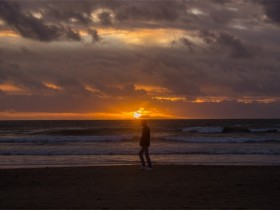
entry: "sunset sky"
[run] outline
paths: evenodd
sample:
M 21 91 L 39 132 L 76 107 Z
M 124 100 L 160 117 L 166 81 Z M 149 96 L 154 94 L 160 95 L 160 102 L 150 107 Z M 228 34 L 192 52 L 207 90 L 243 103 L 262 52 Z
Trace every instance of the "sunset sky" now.
M 0 119 L 129 119 L 139 115 L 150 118 L 280 118 L 280 1 L 250 0 L 98 0 L 44 0 L 40 1 L 30 0 L 0 0 Z

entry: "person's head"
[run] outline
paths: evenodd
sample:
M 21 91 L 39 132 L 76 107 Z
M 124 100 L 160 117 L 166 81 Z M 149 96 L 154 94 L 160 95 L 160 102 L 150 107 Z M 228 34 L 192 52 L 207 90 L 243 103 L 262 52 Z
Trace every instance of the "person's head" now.
M 142 121 L 141 119 L 141 124 L 142 126 L 146 126 L 147 124 L 147 120 L 143 119 Z

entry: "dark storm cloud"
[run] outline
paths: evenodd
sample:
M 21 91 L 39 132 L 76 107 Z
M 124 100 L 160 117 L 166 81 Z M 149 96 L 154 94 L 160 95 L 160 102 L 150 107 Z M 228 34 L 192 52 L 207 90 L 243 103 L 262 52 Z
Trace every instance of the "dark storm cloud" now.
M 136 90 L 135 86 L 132 84 L 127 84 L 122 87 L 115 87 L 111 86 L 108 84 L 96 83 L 95 86 L 96 87 L 102 92 L 110 96 L 117 96 L 121 97 L 123 96 L 130 97 L 128 96 L 135 97 L 144 96 L 147 94 L 145 90 L 141 89 L 140 90 Z
M 110 49 L 104 50 L 98 50 L 89 48 L 75 53 L 66 51 L 58 52 L 40 52 L 36 58 L 27 54 L 23 54 L 19 57 L 2 49 L 1 57 L 5 59 L 9 57 L 14 60 L 17 58 L 17 63 L 6 62 L 0 66 L 1 81 L 11 81 L 21 87 L 25 87 L 36 91 L 24 96 L 10 96 L 3 94 L 0 100 L 6 102 L 0 106 L 3 110 L 30 111 L 48 111 L 52 112 L 59 111 L 90 111 L 94 107 L 98 110 L 102 110 L 102 106 L 110 106 L 120 100 L 127 100 L 128 105 L 132 99 L 151 101 L 150 97 L 145 90 L 137 89 L 134 84 L 144 83 L 165 87 L 175 96 L 183 96 L 189 99 L 206 96 L 225 96 L 237 98 L 244 96 L 265 96 L 278 97 L 280 90 L 278 83 L 280 75 L 276 66 L 272 68 L 270 64 L 265 64 L 260 60 L 252 62 L 242 60 L 242 61 L 226 58 L 221 59 L 214 54 L 207 57 L 190 53 L 186 54 L 186 50 L 167 49 L 155 48 L 143 49 L 133 53 L 123 50 L 114 51 Z M 208 112 L 214 115 L 210 117 L 221 116 L 221 109 L 229 106 L 244 113 L 245 107 L 232 102 L 228 103 L 199 105 L 200 109 L 196 109 L 197 104 L 185 103 L 180 106 L 184 111 L 184 106 L 193 107 L 189 110 L 197 110 L 197 114 Z M 41 81 L 49 81 L 61 87 L 61 91 L 55 90 L 47 92 Z M 204 89 L 204 85 L 218 87 L 218 93 L 208 92 Z M 85 89 L 84 84 L 90 85 L 98 92 L 92 92 Z M 174 105 L 169 104 L 173 111 L 179 108 Z M 260 108 L 254 110 L 263 110 L 264 106 L 259 104 Z M 270 69 L 271 73 L 264 69 Z M 254 116 L 249 114 L 245 116 Z
M 218 38 L 217 39 L 218 44 L 219 44 L 222 46 L 228 47 L 229 48 L 231 52 L 230 53 L 233 58 L 248 58 L 252 57 L 252 55 L 250 51 L 244 44 L 241 40 L 234 36 L 230 34 L 224 33 L 220 33 Z
M 212 44 L 211 43 L 215 42 L 216 38 L 216 34 L 209 30 L 202 30 L 199 32 L 199 36 L 208 44 Z
M 213 30 L 220 29 L 236 20 L 244 18 L 253 18 L 260 14 L 255 14 L 252 9 L 238 12 L 229 8 L 236 6 L 233 1 L 222 2 L 208 1 L 190 1 L 168 0 L 136 1 L 120 0 L 114 1 L 22 1 L 11 1 L 13 2 L 2 1 L 2 5 L 9 5 L 9 13 L 6 9 L 2 11 L 9 20 L 7 24 L 17 29 L 24 37 L 33 38 L 44 41 L 53 40 L 61 38 L 73 40 L 80 40 L 79 33 L 72 28 L 87 30 L 88 27 L 93 27 L 98 29 L 99 26 L 111 26 L 130 29 L 135 28 L 174 28 L 196 30 L 200 30 L 206 28 Z M 42 15 L 42 19 L 37 19 L 32 15 L 34 12 Z M 196 14 L 191 11 L 195 9 L 202 14 Z M 93 20 L 93 13 L 99 21 Z M 247 12 L 247 17 L 243 14 Z M 234 8 L 237 10 L 241 8 Z
M 98 42 L 102 39 L 101 38 L 98 33 L 98 31 L 93 29 L 89 29 L 88 32 L 90 36 L 91 34 L 93 44 L 94 42 Z
M 17 86 L 21 87 L 25 87 L 36 90 L 36 89 L 44 87 L 41 81 L 37 78 L 30 74 L 30 72 L 24 71 L 21 66 L 18 63 L 0 60 L 0 83 L 4 83 L 8 81 L 15 83 Z
M 185 53 L 185 49 L 178 51 L 174 50 L 167 50 L 164 52 L 158 53 L 156 57 L 143 64 L 143 73 L 151 76 L 148 77 L 157 78 L 155 81 L 168 89 L 173 93 L 178 95 L 191 96 L 198 96 L 205 95 L 201 92 L 200 87 L 204 82 L 208 74 L 201 68 L 196 67 L 195 55 Z M 150 52 L 152 51 L 150 48 Z
M 150 1 L 126 1 L 126 3 L 115 9 L 116 17 L 119 21 L 132 20 L 148 20 L 169 21 L 175 21 L 184 10 L 185 9 L 185 5 L 183 2 L 179 1 L 166 0 L 164 1 L 157 1 L 154 0 Z
M 42 14 L 44 20 L 54 24 L 56 22 L 65 23 L 73 25 L 79 25 L 81 27 L 91 25 L 112 25 L 115 18 L 117 24 L 121 24 L 124 28 L 126 25 L 124 23 L 132 21 L 140 21 L 138 22 L 147 21 L 168 21 L 175 22 L 181 15 L 185 15 L 186 2 L 182 1 L 164 0 L 160 1 L 156 0 L 148 1 L 133 1 L 127 0 L 101 1 L 103 0 L 89 1 L 86 0 L 82 1 L 23 1 L 14 1 L 26 11 L 30 13 L 35 11 Z M 93 23 L 92 15 L 95 11 L 97 16 L 101 23 Z M 138 23 L 134 26 L 137 27 Z
M 271 20 L 279 24 L 280 22 L 280 2 L 276 0 L 262 0 L 262 4 L 263 4 L 267 15 Z
M 73 20 L 80 25 L 86 25 L 91 23 L 91 19 L 90 15 L 92 11 L 98 6 L 101 1 L 95 0 L 94 1 L 88 0 L 79 1 L 65 0 L 54 0 L 56 1 L 50 0 L 45 1 L 23 0 L 25 1 L 17 0 L 12 0 L 18 3 L 21 7 L 23 12 L 30 13 L 34 12 L 42 14 L 43 19 L 47 22 L 54 23 L 58 22 L 71 24 Z
M 238 14 L 237 16 L 236 12 L 228 10 L 222 9 L 218 9 L 220 10 L 217 10 L 211 13 L 211 17 L 216 24 L 225 25 L 231 22 L 234 18 L 238 17 Z
M 180 38 L 181 43 L 191 51 L 193 51 L 195 46 L 194 45 L 190 40 L 189 42 L 189 39 L 185 37 L 181 37 L 183 38 Z
M 22 88 L 26 88 L 32 92 L 39 92 L 48 89 L 44 83 L 52 83 L 61 88 L 64 94 L 75 95 L 81 95 L 92 94 L 85 89 L 85 85 L 89 85 L 108 96 L 139 96 L 147 94 L 144 90 L 136 89 L 133 84 L 136 80 L 137 76 L 135 73 L 130 71 L 134 64 L 137 60 L 136 56 L 132 55 L 123 51 L 118 54 L 109 50 L 102 52 L 90 48 L 81 52 L 75 53 L 65 51 L 59 52 L 47 52 L 33 53 L 30 49 L 21 47 L 17 52 L 3 49 L 0 60 L 0 83 L 11 83 Z M 56 92 L 60 94 L 62 92 Z
M 197 49 L 194 51 L 198 53 L 191 53 L 183 49 L 179 50 L 172 50 L 170 49 L 160 53 L 159 52 L 155 58 L 149 60 L 143 69 L 149 69 L 153 76 L 162 79 L 157 81 L 158 83 L 162 84 L 175 94 L 187 96 L 227 96 L 236 98 L 244 96 L 279 96 L 280 87 L 276 81 L 280 79 L 280 74 L 277 68 L 279 68 L 279 64 L 275 63 L 274 59 L 269 60 L 263 55 L 262 59 L 233 59 L 229 56 L 225 56 L 223 51 L 219 53 L 215 51 L 208 51 L 200 54 Z
M 213 2 L 219 4 L 224 4 L 229 3 L 233 0 L 212 0 Z
M 242 97 L 263 98 L 269 97 L 276 98 L 280 97 L 279 48 L 280 31 L 276 24 L 267 24 L 262 18 L 265 12 L 270 19 L 279 23 L 277 15 L 272 6 L 277 4 L 260 4 L 253 1 L 203 1 L 171 1 L 167 0 L 155 1 L 51 1 L 0 1 L 0 15 L 6 24 L 0 26 L 4 35 L 6 29 L 14 29 L 23 37 L 43 42 L 37 42 L 17 37 L 0 36 L 1 41 L 0 58 L 0 84 L 10 84 L 23 89 L 28 89 L 26 95 L 13 95 L 7 91 L 0 91 L 0 106 L 0 110 L 62 112 L 102 110 L 106 107 L 114 106 L 121 99 L 128 106 L 133 102 L 159 103 L 158 106 L 165 106 L 172 110 L 177 110 L 180 116 L 188 106 L 194 117 L 201 116 L 219 117 L 228 116 L 235 108 L 240 111 L 238 116 L 260 116 L 257 111 L 264 111 L 266 107 L 277 110 L 277 102 L 270 106 L 256 102 L 249 106 L 235 102 Z M 153 96 L 168 96 L 181 97 L 190 100 L 206 97 L 225 97 L 233 100 L 222 103 L 201 104 L 182 102 L 158 102 Z M 56 40 L 82 40 L 80 43 L 60 42 L 49 42 Z M 160 88 L 159 92 L 150 92 L 144 86 Z M 91 39 L 93 43 L 100 42 L 101 44 L 85 45 Z M 247 109 L 256 111 L 246 115 Z M 45 83 L 53 84 L 55 88 L 49 87 Z M 36 19 L 35 13 L 43 16 Z M 272 112 L 266 110 L 270 117 Z
M 80 35 L 69 27 L 65 27 L 61 25 L 48 25 L 44 24 L 42 20 L 37 19 L 31 15 L 23 13 L 21 7 L 18 3 L 14 2 L 0 1 L 0 17 L 10 26 L 17 30 L 23 37 L 43 41 L 51 41 L 59 39 L 65 39 L 78 41 L 81 39 Z
M 103 103 L 107 100 L 103 100 L 103 101 L 91 95 L 79 95 L 79 97 L 76 95 L 68 95 L 64 94 L 47 96 L 39 95 L 20 95 L 20 96 L 0 94 L 0 100 L 4 102 L 0 104 L 0 111 L 13 110 L 19 112 L 77 112 L 81 112 L 81 110 L 84 112 L 89 112 L 93 110 L 93 109 L 97 112 L 106 109 L 107 105 Z M 86 102 L 87 103 L 81 103 L 81 101 Z
M 74 19 L 75 20 L 80 24 L 87 25 L 91 23 L 90 12 L 91 14 L 91 4 L 86 2 L 87 1 L 81 2 L 80 3 L 80 4 L 75 3 L 75 1 L 71 2 L 72 1 L 68 2 L 66 6 L 65 1 L 62 5 L 61 2 L 53 2 L 51 1 L 50 3 L 46 5 L 42 5 L 41 7 L 45 6 L 44 7 L 45 13 L 44 11 L 44 16 L 47 20 L 55 22 L 56 21 L 69 22 Z M 82 7 L 80 6 L 83 5 Z
M 103 25 L 107 26 L 112 25 L 112 17 L 110 12 L 105 12 L 107 11 L 103 12 L 102 12 L 98 14 L 98 17 L 102 25 Z
M 199 35 L 207 44 L 216 46 L 221 47 L 224 52 L 226 51 L 224 50 L 229 50 L 229 53 L 230 57 L 235 58 L 251 58 L 256 54 L 257 54 L 260 49 L 258 47 L 247 44 L 235 36 L 226 32 L 223 32 L 215 33 L 211 31 L 207 30 L 203 30 L 199 32 Z
M 241 103 L 234 101 L 225 101 L 221 103 L 195 103 L 181 102 L 176 102 L 168 103 L 165 106 L 174 111 L 174 113 L 180 116 L 182 115 L 188 118 L 201 118 L 199 119 L 212 118 L 216 119 L 219 118 L 230 118 L 237 119 L 248 118 L 246 119 L 255 118 L 280 118 L 279 109 L 280 103 L 278 102 L 268 104 L 255 102 L 256 103 Z M 157 105 L 160 106 L 160 103 Z M 183 114 L 182 112 L 183 109 Z
M 136 51 L 132 51 L 124 49 L 97 49 L 93 48 L 79 49 L 74 52 L 66 49 L 62 51 L 44 51 L 31 54 L 29 53 L 22 53 L 22 47 L 16 52 L 9 51 L 2 48 L 2 52 L 0 62 L 0 80 L 4 83 L 9 81 L 21 87 L 25 87 L 29 89 L 45 90 L 44 82 L 50 82 L 55 84 L 62 88 L 65 93 L 70 95 L 89 94 L 83 85 L 89 85 L 97 89 L 109 97 L 115 97 L 122 96 L 127 97 L 133 95 L 138 96 L 145 95 L 145 92 L 137 90 L 133 84 L 145 84 L 165 87 L 175 95 L 179 95 L 188 97 L 203 96 L 223 96 L 238 97 L 243 95 L 258 96 L 279 96 L 280 88 L 277 81 L 280 80 L 279 65 L 271 58 L 267 62 L 265 56 L 261 59 L 256 60 L 246 59 L 232 59 L 230 56 L 226 57 L 214 51 L 209 51 L 202 53 L 195 49 L 194 53 L 187 51 L 183 48 L 180 49 L 172 48 L 167 49 L 151 47 L 146 49 L 139 49 Z M 217 92 L 211 92 L 204 88 L 204 85 L 217 88 Z M 215 38 L 214 43 L 219 37 L 219 33 Z M 6 59 L 14 60 L 14 62 L 8 61 Z M 24 52 L 30 50 L 28 47 Z

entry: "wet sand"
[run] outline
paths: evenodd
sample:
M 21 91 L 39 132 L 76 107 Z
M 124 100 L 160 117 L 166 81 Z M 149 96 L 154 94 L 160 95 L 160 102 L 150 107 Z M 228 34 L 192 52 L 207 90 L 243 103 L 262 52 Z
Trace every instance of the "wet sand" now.
M 139 171 L 137 166 L 84 167 L 66 168 L 15 169 L 0 169 L 0 209 L 16 209 L 20 208 L 29 209 L 45 208 L 50 209 L 133 209 L 238 209 L 280 209 L 280 166 L 188 166 L 156 165 L 153 171 Z

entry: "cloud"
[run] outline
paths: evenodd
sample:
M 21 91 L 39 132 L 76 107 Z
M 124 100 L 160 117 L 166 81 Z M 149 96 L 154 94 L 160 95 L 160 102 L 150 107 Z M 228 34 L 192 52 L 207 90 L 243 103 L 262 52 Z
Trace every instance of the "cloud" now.
M 51 25 L 44 24 L 43 21 L 34 17 L 30 14 L 25 14 L 22 10 L 20 5 L 16 2 L 0 1 L 0 17 L 10 26 L 17 30 L 17 32 L 23 36 L 23 37 L 37 40 L 42 41 L 52 41 L 60 39 L 64 39 L 77 41 L 81 40 L 79 33 L 75 31 L 68 26 L 63 26 L 58 24 L 56 25 L 53 24 Z
M 101 24 L 107 26 L 112 25 L 112 16 L 110 12 L 106 11 L 102 12 L 98 14 L 99 21 L 100 19 Z
M 183 38 L 180 38 L 181 43 L 191 51 L 193 51 L 195 46 L 188 38 L 185 37 L 181 37 Z
M 43 8 L 43 16 L 47 21 L 54 22 L 58 21 L 72 24 L 75 23 L 85 25 L 89 25 L 92 23 L 91 16 L 91 10 L 93 6 L 94 8 L 94 2 L 82 1 L 83 2 L 69 1 L 67 3 L 67 7 L 64 1 L 42 1 L 38 3 L 41 4 L 39 3 L 43 4 L 38 7 L 34 7 L 35 11 L 41 8 Z
M 145 90 L 141 89 L 137 89 L 137 91 L 135 87 L 133 84 L 128 84 L 124 85 L 121 87 L 116 87 L 109 85 L 104 85 L 100 83 L 99 84 L 95 84 L 95 88 L 96 87 L 102 92 L 109 96 L 122 97 L 124 96 L 129 97 L 135 97 L 144 96 L 147 94 Z
M 121 21 L 132 20 L 146 20 L 169 21 L 175 21 L 184 10 L 185 8 L 185 4 L 179 1 L 170 1 L 172 0 L 158 1 L 153 0 L 148 2 L 146 1 L 126 1 L 126 4 L 123 4 L 115 9 L 115 13 L 117 20 Z
M 252 57 L 252 53 L 250 51 L 241 40 L 234 36 L 230 34 L 224 33 L 220 33 L 218 38 L 217 39 L 217 43 L 221 45 L 222 46 L 228 47 L 230 50 L 231 51 L 230 54 L 233 58 L 248 58 Z
M 273 21 L 279 24 L 280 22 L 280 2 L 278 1 L 273 1 L 263 0 L 262 3 L 266 12 L 266 15 Z
M 63 92 L 70 95 L 96 95 L 96 93 L 89 92 L 84 88 L 87 84 L 106 95 L 106 97 L 129 97 L 134 94 L 136 97 L 145 96 L 145 92 L 136 90 L 134 86 L 140 85 L 157 86 L 164 88 L 168 91 L 162 94 L 181 97 L 212 96 L 226 96 L 237 98 L 242 95 L 253 96 L 278 96 L 280 91 L 280 86 L 276 85 L 280 77 L 278 71 L 279 67 L 272 56 L 269 61 L 263 56 L 264 59 L 232 59 L 231 54 L 233 46 L 231 47 L 233 36 L 228 35 L 229 42 L 227 39 L 220 41 L 220 33 L 212 35 L 213 32 L 209 32 L 214 38 L 210 45 L 214 47 L 218 47 L 218 50 L 211 50 L 211 47 L 205 52 L 197 48 L 192 52 L 182 47 L 151 47 L 132 49 L 108 47 L 110 48 L 95 47 L 91 48 L 81 46 L 70 50 L 68 48 L 57 50 L 57 48 L 49 48 L 46 44 L 45 48 L 37 50 L 34 47 L 32 54 L 22 52 L 22 47 L 15 51 L 2 48 L 0 67 L 0 81 L 3 83 L 10 81 L 15 85 L 29 89 L 34 94 L 49 94 L 46 89 L 44 82 L 49 82 L 61 87 L 62 91 L 53 92 L 53 94 L 60 94 Z M 223 56 L 228 52 L 230 56 Z
M 42 82 L 35 77 L 34 77 L 30 74 L 22 69 L 21 65 L 14 63 L 5 61 L 1 61 L 3 62 L 0 62 L 0 83 L 11 82 L 16 84 L 20 87 L 25 87 L 29 89 L 37 90 L 38 89 L 43 88 L 43 86 Z
M 192 119 L 216 119 L 220 118 L 225 119 L 237 119 L 264 118 L 279 118 L 280 116 L 279 111 L 279 107 L 280 103 L 278 102 L 269 103 L 269 104 L 255 102 L 253 103 L 242 103 L 234 101 L 226 101 L 218 103 L 200 103 L 182 102 L 179 101 L 165 104 L 170 110 L 172 110 L 174 115 L 181 116 Z
M 268 10 L 264 10 L 267 6 L 262 6 L 254 1 L 205 1 L 156 1 L 130 1 L 126 0 L 106 1 L 0 1 L 0 16 L 5 24 L 0 23 L 0 43 L 0 84 L 2 88 L 0 101 L 6 102 L 0 104 L 0 111 L 11 110 L 26 112 L 90 112 L 94 110 L 98 112 L 107 111 L 114 108 L 124 111 L 134 108 L 136 110 L 145 105 L 173 111 L 177 115 L 195 117 L 207 116 L 212 117 L 235 116 L 228 114 L 235 109 L 240 111 L 238 116 L 259 116 L 258 111 L 265 111 L 269 117 L 272 112 L 269 108 L 276 110 L 280 92 L 279 55 L 280 50 L 279 43 L 280 30 L 272 24 L 267 24 L 262 18 Z M 11 29 L 19 36 L 9 36 L 4 32 Z M 276 15 L 266 15 L 272 20 L 277 21 Z M 21 91 L 8 92 L 9 88 L 25 90 Z M 90 41 L 103 44 L 87 45 Z M 256 110 L 247 115 L 248 109 Z M 274 103 L 266 106 L 264 102 Z M 252 103 L 250 107 L 244 103 Z
M 199 32 L 199 36 L 204 40 L 204 42 L 215 47 L 218 51 L 220 47 L 222 51 L 228 50 L 229 52 L 230 57 L 237 59 L 240 58 L 251 58 L 255 56 L 260 48 L 259 49 L 255 46 L 251 46 L 251 45 L 245 43 L 237 37 L 229 33 L 225 32 L 214 33 L 214 32 L 207 30 L 203 30 Z
M 203 29 L 205 30 L 201 30 L 199 33 L 199 35 L 204 41 L 205 42 L 208 44 L 211 44 L 215 42 L 216 38 L 217 37 L 215 33 L 209 30 Z
M 101 41 L 101 37 L 99 35 L 97 30 L 93 29 L 88 29 L 88 31 L 89 35 L 93 38 L 92 39 L 93 44 L 94 42 L 98 42 Z

